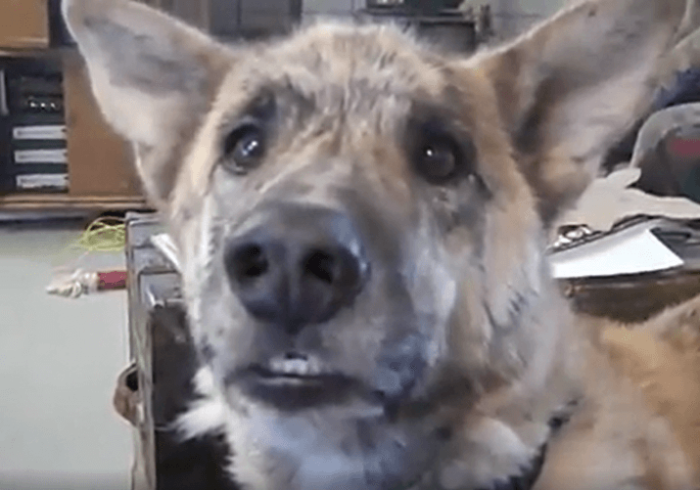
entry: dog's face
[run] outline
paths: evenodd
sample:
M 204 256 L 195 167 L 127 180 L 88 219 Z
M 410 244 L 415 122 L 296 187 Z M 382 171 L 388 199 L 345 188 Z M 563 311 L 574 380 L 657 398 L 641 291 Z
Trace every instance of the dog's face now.
M 508 47 L 466 59 L 447 57 L 422 46 L 393 28 L 323 24 L 303 30 L 289 39 L 235 49 L 224 47 L 171 19 L 142 6 L 120 0 L 64 1 L 66 17 L 88 64 L 95 94 L 109 122 L 134 144 L 145 189 L 166 214 L 181 253 L 188 306 L 199 350 L 233 405 L 242 398 L 287 412 L 350 403 L 387 408 L 456 400 L 466 409 L 486 395 L 524 378 L 535 384 L 546 378 L 561 327 L 547 314 L 552 295 L 543 253 L 543 232 L 562 207 L 573 201 L 591 179 L 606 148 L 643 109 L 656 61 L 668 46 L 685 11 L 685 1 L 603 0 L 584 3 Z
M 192 168 L 206 164 L 210 184 L 191 220 L 194 226 L 178 230 L 197 238 L 191 242 L 182 237 L 192 314 L 201 346 L 218 375 L 239 398 L 239 392 L 282 408 L 305 408 L 357 399 L 369 403 L 394 403 L 421 396 L 438 386 L 467 393 L 514 374 L 534 354 L 529 327 L 518 328 L 519 315 L 528 315 L 529 301 L 535 301 L 542 271 L 537 217 L 532 196 L 512 157 L 507 137 L 494 121 L 498 116 L 492 92 L 478 73 L 457 67 L 415 45 L 392 29 L 327 26 L 311 29 L 293 41 L 264 48 L 253 58 L 243 58 L 224 78 L 213 110 L 206 118 L 193 152 L 186 160 Z M 495 266 L 505 269 L 495 280 L 517 288 L 518 295 L 505 298 L 490 276 Z M 497 237 L 502 226 L 512 227 L 514 244 Z

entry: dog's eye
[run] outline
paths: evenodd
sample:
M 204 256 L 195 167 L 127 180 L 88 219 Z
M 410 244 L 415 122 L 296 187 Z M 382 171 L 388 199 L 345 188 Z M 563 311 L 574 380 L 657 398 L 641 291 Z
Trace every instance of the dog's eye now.
M 226 138 L 224 152 L 231 162 L 231 167 L 235 173 L 243 174 L 259 165 L 265 153 L 265 139 L 262 129 L 254 125 L 247 125 L 235 130 Z
M 445 184 L 462 173 L 464 163 L 461 152 L 457 144 L 446 138 L 438 138 L 433 140 L 426 142 L 420 147 L 415 156 L 415 161 L 416 171 L 425 179 L 429 182 L 435 184 Z

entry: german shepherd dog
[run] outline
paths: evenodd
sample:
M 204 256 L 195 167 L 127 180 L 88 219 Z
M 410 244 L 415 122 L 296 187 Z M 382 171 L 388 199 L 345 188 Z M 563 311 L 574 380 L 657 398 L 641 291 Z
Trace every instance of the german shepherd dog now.
M 161 212 L 179 249 L 189 321 L 202 365 L 195 380 L 203 398 L 179 419 L 184 438 L 222 432 L 230 449 L 229 478 L 245 490 L 464 490 L 485 489 L 589 490 L 700 489 L 700 299 L 679 306 L 632 330 L 573 314 L 551 278 L 545 251 L 546 237 L 561 211 L 572 204 L 595 175 L 604 153 L 649 107 L 658 67 L 671 48 L 697 25 L 696 0 L 586 0 L 575 3 L 513 42 L 466 57 L 445 53 L 389 26 L 318 22 L 281 39 L 229 47 L 145 5 L 124 0 L 64 0 L 64 16 L 86 62 L 94 94 L 108 123 L 133 145 L 145 192 Z

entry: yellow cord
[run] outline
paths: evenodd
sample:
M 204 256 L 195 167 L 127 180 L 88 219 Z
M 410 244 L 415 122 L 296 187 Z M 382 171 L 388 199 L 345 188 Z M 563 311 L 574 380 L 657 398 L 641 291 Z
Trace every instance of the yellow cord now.
M 79 248 L 92 252 L 118 252 L 123 251 L 126 245 L 126 231 L 124 219 L 108 217 L 102 217 L 92 222 L 72 247 Z
M 54 279 L 47 289 L 48 293 L 72 297 L 77 297 L 87 292 L 90 288 L 90 282 L 96 280 L 96 273 L 83 271 L 80 264 L 86 256 L 93 252 L 123 252 L 126 246 L 126 227 L 125 220 L 119 218 L 103 217 L 92 222 L 77 240 L 67 246 L 55 257 L 53 262 L 71 255 L 75 255 L 75 249 L 82 249 L 83 251 L 78 258 L 73 257 L 61 266 L 54 267 Z

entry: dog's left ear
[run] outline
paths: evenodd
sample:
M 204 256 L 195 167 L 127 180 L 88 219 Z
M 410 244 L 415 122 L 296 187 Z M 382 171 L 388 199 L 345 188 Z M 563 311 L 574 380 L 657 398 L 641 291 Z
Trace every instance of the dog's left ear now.
M 575 201 L 595 176 L 605 152 L 651 105 L 655 79 L 660 60 L 696 22 L 699 0 L 588 0 L 579 2 L 510 44 L 472 59 L 494 87 L 501 119 L 510 135 L 520 167 L 539 199 L 541 216 L 549 225 L 561 210 Z

